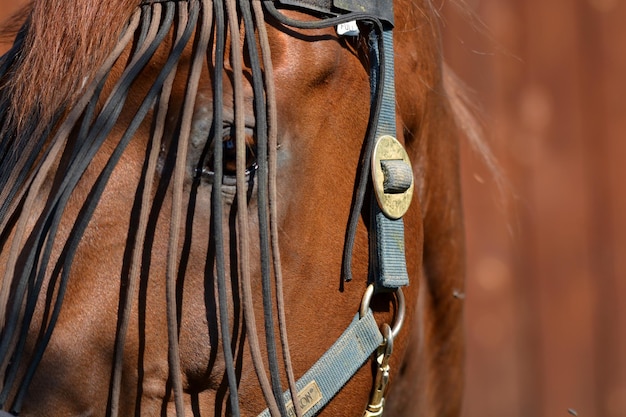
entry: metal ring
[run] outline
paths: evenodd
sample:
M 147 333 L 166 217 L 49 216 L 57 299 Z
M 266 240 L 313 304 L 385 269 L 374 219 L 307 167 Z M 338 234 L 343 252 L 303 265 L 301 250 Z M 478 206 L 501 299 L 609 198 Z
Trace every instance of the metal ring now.
M 405 315 L 405 299 L 401 288 L 397 288 L 395 291 L 398 306 L 395 319 L 395 322 L 392 328 L 392 333 L 393 339 L 397 337 L 402 327 L 404 321 Z M 359 312 L 359 317 L 361 318 L 365 316 L 369 308 L 372 297 L 374 294 L 374 284 L 369 284 L 363 296 Z

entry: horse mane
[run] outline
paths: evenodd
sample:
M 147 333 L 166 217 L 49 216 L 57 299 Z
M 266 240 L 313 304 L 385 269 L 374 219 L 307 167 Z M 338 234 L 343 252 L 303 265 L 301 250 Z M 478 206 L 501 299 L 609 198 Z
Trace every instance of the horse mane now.
M 507 179 L 503 169 L 489 144 L 481 117 L 482 113 L 479 101 L 473 96 L 471 88 L 456 73 L 445 61 L 443 67 L 443 85 L 456 124 L 459 131 L 467 140 L 471 148 L 480 158 L 493 178 L 501 197 L 506 200 L 512 186 Z M 463 0 L 452 0 L 450 3 L 455 10 L 462 15 L 475 31 L 490 38 L 489 28 L 481 19 L 470 4 Z M 438 17 L 441 22 L 445 20 L 437 9 L 433 7 L 434 14 Z
M 86 83 L 87 79 L 95 72 L 118 39 L 119 34 L 131 13 L 137 5 L 137 0 L 119 0 L 109 1 L 85 0 L 77 2 L 69 2 L 62 0 L 39 0 L 26 7 L 31 10 L 26 21 L 26 29 L 16 62 L 12 66 L 10 73 L 3 81 L 3 94 L 10 97 L 9 120 L 20 128 L 31 122 L 34 115 L 42 121 L 50 120 L 56 110 L 77 97 Z
M 39 158 L 49 133 L 70 105 L 80 96 L 108 55 L 118 42 L 120 35 L 133 11 L 138 5 L 138 0 L 115 0 L 103 2 L 95 0 L 82 0 L 78 2 L 69 2 L 62 0 L 38 0 L 32 2 L 16 13 L 0 32 L 3 37 L 15 35 L 13 46 L 0 60 L 0 224 L 6 212 L 8 203 L 23 183 L 35 160 Z
M 452 112 L 455 122 L 460 132 L 464 135 L 472 149 L 478 154 L 492 176 L 499 190 L 502 194 L 506 194 L 506 190 L 510 185 L 504 176 L 503 171 L 487 140 L 485 132 L 479 117 L 480 113 L 480 109 L 477 103 L 470 95 L 470 89 L 463 81 L 448 65 L 444 65 L 443 71 L 444 81 L 444 87 Z

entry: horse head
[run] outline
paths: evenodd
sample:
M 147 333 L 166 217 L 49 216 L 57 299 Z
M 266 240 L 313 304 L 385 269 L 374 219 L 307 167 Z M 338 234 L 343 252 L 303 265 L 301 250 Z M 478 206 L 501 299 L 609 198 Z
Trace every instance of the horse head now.
M 1 408 L 22 416 L 105 415 L 356 415 L 384 408 L 391 415 L 456 416 L 460 411 L 462 353 L 461 300 L 454 295 L 463 289 L 463 240 L 458 173 L 458 133 L 442 61 L 437 11 L 429 1 L 397 0 L 388 4 L 313 1 L 181 0 L 82 2 L 79 6 L 56 0 L 34 2 L 12 49 L 2 58 L 2 127 L 0 142 L 0 238 Z M 381 201 L 391 194 L 405 197 L 403 203 Z M 388 210 L 407 203 L 396 216 Z M 385 150 L 379 138 L 389 138 Z

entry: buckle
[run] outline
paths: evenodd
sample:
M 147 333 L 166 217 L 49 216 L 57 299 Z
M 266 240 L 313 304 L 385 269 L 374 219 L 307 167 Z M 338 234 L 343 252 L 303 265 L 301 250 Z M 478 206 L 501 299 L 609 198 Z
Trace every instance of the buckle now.
M 405 214 L 411 203 L 414 190 L 414 180 L 409 156 L 401 143 L 395 138 L 389 135 L 384 135 L 378 139 L 374 149 L 371 161 L 372 165 L 371 170 L 376 199 L 382 212 L 390 219 L 399 219 Z

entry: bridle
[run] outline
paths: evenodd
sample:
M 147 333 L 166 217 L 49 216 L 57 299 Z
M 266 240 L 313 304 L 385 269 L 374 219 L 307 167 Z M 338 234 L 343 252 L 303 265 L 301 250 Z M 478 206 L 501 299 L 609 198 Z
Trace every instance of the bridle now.
M 359 313 L 352 323 L 334 344 L 297 383 L 297 402 L 304 407 L 293 414 L 314 415 L 333 397 L 373 353 L 377 362 L 377 371 L 370 400 L 363 416 L 371 417 L 382 415 L 389 378 L 389 359 L 393 350 L 393 340 L 401 330 L 405 312 L 405 304 L 402 288 L 409 283 L 404 250 L 404 228 L 402 218 L 411 203 L 414 186 L 412 169 L 408 155 L 396 137 L 393 35 L 393 2 L 369 0 L 278 0 L 278 3 L 310 11 L 326 13 L 329 17 L 314 21 L 300 21 L 283 16 L 271 0 L 265 0 L 264 5 L 268 13 L 284 25 L 302 29 L 310 29 L 337 26 L 348 24 L 353 31 L 357 22 L 364 23 L 369 27 L 371 106 L 368 133 L 365 139 L 363 157 L 355 201 L 351 213 L 344 255 L 344 280 L 351 281 L 351 260 L 356 227 L 370 180 L 374 190 L 370 208 L 370 255 L 369 284 L 363 297 Z M 386 323 L 379 327 L 373 319 L 369 306 L 371 298 L 379 292 L 396 292 L 397 310 L 393 328 Z M 267 409 L 261 416 L 270 416 Z M 345 363 L 352 364 L 347 370 Z M 290 396 L 286 393 L 286 401 Z
M 404 299 L 401 288 L 409 283 L 404 252 L 404 227 L 402 218 L 413 196 L 412 168 L 402 145 L 396 140 L 393 50 L 393 5 L 391 0 L 237 0 L 216 1 L 202 0 L 147 0 L 134 16 L 116 48 L 74 106 L 68 109 L 64 121 L 53 120 L 41 141 L 44 157 L 18 161 L 19 172 L 33 172 L 10 191 L 11 198 L 0 209 L 0 225 L 20 210 L 19 224 L 40 192 L 43 181 L 57 159 L 72 146 L 67 176 L 48 210 L 40 214 L 42 220 L 32 234 L 35 243 L 32 248 L 21 249 L 18 235 L 15 252 L 32 261 L 15 278 L 18 288 L 41 285 L 49 263 L 57 266 L 61 288 L 66 286 L 73 257 L 112 172 L 134 133 L 152 108 L 154 125 L 145 171 L 145 185 L 153 182 L 159 160 L 169 161 L 173 200 L 166 276 L 170 373 L 177 415 L 184 415 L 177 336 L 176 291 L 178 231 L 185 215 L 182 203 L 191 119 L 202 64 L 207 57 L 216 69 L 213 79 L 213 136 L 219 145 L 219 130 L 224 123 L 222 71 L 226 47 L 225 26 L 238 27 L 238 17 L 242 18 L 249 57 L 254 101 L 257 162 L 253 182 L 246 172 L 242 80 L 234 76 L 236 164 L 238 248 L 239 270 L 245 323 L 256 323 L 251 301 L 248 223 L 245 215 L 250 187 L 256 189 L 259 211 L 259 237 L 266 344 L 270 378 L 266 375 L 255 326 L 246 326 L 252 359 L 268 408 L 261 415 L 312 416 L 322 409 L 373 354 L 376 358 L 378 371 L 366 417 L 382 414 L 394 339 L 400 331 L 404 317 Z M 285 324 L 276 215 L 276 135 L 277 117 L 269 45 L 263 22 L 266 13 L 283 25 L 301 29 L 316 29 L 348 24 L 353 34 L 359 26 L 366 29 L 369 47 L 371 102 L 368 132 L 363 144 L 362 158 L 346 236 L 343 265 L 344 281 L 352 280 L 352 255 L 357 225 L 370 187 L 374 188 L 370 203 L 370 260 L 368 284 L 359 312 L 338 340 L 297 382 L 293 377 Z M 172 27 L 176 10 L 183 21 L 177 26 L 172 53 L 115 149 L 83 207 L 60 258 L 50 260 L 50 252 L 68 199 L 119 117 L 130 86 Z M 215 251 L 215 266 L 221 334 L 232 413 L 238 415 L 237 381 L 231 346 L 224 251 L 222 184 L 225 176 L 222 147 L 207 144 L 206 154 L 212 154 L 211 234 Z M 177 64 L 195 29 L 196 34 L 188 85 L 177 135 L 164 154 L 162 139 L 167 108 Z M 0 392 L 0 409 L 5 406 L 22 352 L 17 351 L 35 305 L 16 323 L 10 322 L 0 341 L 0 378 L 9 381 Z M 129 265 L 127 293 L 132 294 L 140 275 L 142 246 L 149 226 L 148 215 L 152 190 L 146 185 L 137 214 L 140 220 Z M 132 296 L 120 302 L 120 335 L 117 340 L 109 406 L 113 417 L 118 414 L 124 342 Z M 136 33 L 137 46 L 121 78 L 98 114 L 95 106 L 112 66 Z M 397 309 L 394 323 L 378 325 L 369 306 L 372 297 L 381 292 L 395 292 Z M 10 410 L 19 412 L 29 384 L 57 319 L 53 316 L 44 332 L 47 338 L 38 346 Z M 273 293 L 275 291 L 282 352 L 289 388 L 285 393 L 280 384 L 278 352 L 274 334 Z M 241 46 L 237 36 L 230 36 L 231 62 L 235 74 L 242 74 Z M 296 8 L 323 18 L 302 22 L 283 15 L 281 7 Z M 18 310 L 22 299 L 29 306 L 39 293 L 12 292 Z M 19 38 L 1 70 L 8 71 L 21 45 Z M 215 25 L 215 54 L 208 53 L 212 26 Z M 201 160 L 195 182 L 206 179 L 206 171 Z M 54 304 L 55 315 L 64 298 L 61 290 Z M 71 135 L 79 135 L 72 145 L 67 139 Z M 50 141 L 50 130 L 59 125 Z

